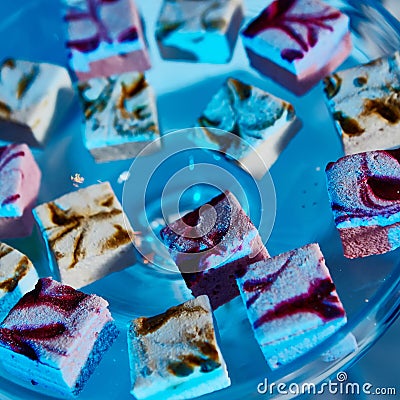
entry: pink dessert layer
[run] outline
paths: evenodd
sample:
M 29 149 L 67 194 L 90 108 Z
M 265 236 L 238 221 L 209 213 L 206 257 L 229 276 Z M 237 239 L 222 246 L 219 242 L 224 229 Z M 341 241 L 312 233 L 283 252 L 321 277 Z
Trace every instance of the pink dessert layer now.
M 248 264 L 270 257 L 257 230 L 243 210 L 240 204 L 233 194 L 227 191 L 213 199 L 204 205 L 169 225 L 161 231 L 161 237 L 167 246 L 185 281 L 195 297 L 204 294 L 209 296 L 213 310 L 228 302 L 239 295 L 235 277 L 244 273 Z
M 344 250 L 344 255 L 349 258 L 363 257 L 375 254 L 382 254 L 400 247 L 400 149 L 395 150 L 375 151 L 355 154 L 344 157 L 333 163 L 328 164 L 326 170 L 329 194 L 336 225 L 339 231 Z
M 41 172 L 29 148 L 26 144 L 14 144 L 0 148 L 0 238 L 13 238 L 27 236 L 31 234 L 34 222 L 32 211 L 36 201 L 40 187 L 41 176 Z
M 144 37 L 139 14 L 133 1 L 127 0 L 100 1 L 96 0 L 83 0 L 78 3 L 70 0 L 65 0 L 66 10 L 65 20 L 68 27 L 68 36 L 67 47 L 70 51 L 70 65 L 79 80 L 84 81 L 97 77 L 104 77 L 134 71 L 143 72 L 151 67 L 149 56 Z
M 352 49 L 352 43 L 350 34 L 347 34 L 342 40 L 333 54 L 331 59 L 322 67 L 312 66 L 300 76 L 298 76 L 283 68 L 268 59 L 257 54 L 248 48 L 246 50 L 252 66 L 254 68 L 264 75 L 269 77 L 297 95 L 300 96 L 305 94 L 322 79 L 328 75 L 344 62 L 349 55 Z

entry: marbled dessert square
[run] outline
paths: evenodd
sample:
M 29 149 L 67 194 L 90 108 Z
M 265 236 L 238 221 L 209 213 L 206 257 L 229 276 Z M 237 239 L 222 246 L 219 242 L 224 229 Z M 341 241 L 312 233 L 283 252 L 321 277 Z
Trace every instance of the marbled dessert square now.
M 178 267 L 188 287 L 196 297 L 205 294 L 209 297 L 213 310 L 239 296 L 235 275 L 243 274 L 248 264 L 270 257 L 256 228 L 244 211 L 235 196 L 231 192 L 226 191 L 195 210 L 187 214 L 180 219 L 170 224 L 162 230 L 160 234 L 163 241 L 168 248 L 172 258 Z
M 365 152 L 346 156 L 333 163 L 328 164 L 326 168 L 328 191 L 336 226 L 339 231 L 344 250 L 344 255 L 349 258 L 363 257 L 375 254 L 381 254 L 399 248 L 400 242 L 400 149 L 394 150 Z
M 230 381 L 226 366 L 217 342 L 214 328 L 212 312 L 207 296 L 199 296 L 180 305 L 169 309 L 164 313 L 150 318 L 139 318 L 132 321 L 128 333 L 128 345 L 131 369 L 132 389 L 131 393 L 138 399 L 175 399 L 189 399 L 219 390 L 230 386 Z
M 37 272 L 28 257 L 4 243 L 0 243 L 0 322 L 2 321 L 11 309 L 25 293 L 33 289 L 38 280 Z
M 376 150 L 384 150 L 400 146 L 400 53 L 396 52 L 392 55 L 380 58 L 368 63 L 338 72 L 324 79 L 324 88 L 328 106 L 335 122 L 336 128 L 343 142 L 345 155 Z
M 65 11 L 64 19 L 67 27 L 67 37 L 66 46 L 69 51 L 69 64 L 79 81 L 85 81 L 97 77 L 105 77 L 116 74 L 135 71 L 143 72 L 150 68 L 150 61 L 138 11 L 133 0 L 116 0 L 108 1 L 86 0 L 63 0 Z
M 94 78 L 78 85 L 78 89 L 84 110 L 85 120 L 84 143 L 97 162 L 105 162 L 115 160 L 127 159 L 135 157 L 147 146 L 151 143 L 153 144 L 146 153 L 157 150 L 160 146 L 160 142 L 156 140 L 160 137 L 156 101 L 152 87 L 147 82 L 143 74 L 139 73 L 126 73 L 121 75 L 104 78 Z
M 71 101 L 72 97 L 72 90 L 70 77 L 66 69 L 60 66 L 44 63 L 40 63 L 11 59 L 7 59 L 0 64 L 0 138 L 7 141 L 27 143 L 32 146 L 40 146 L 44 145 L 50 133 Z
M 242 30 L 242 39 L 252 66 L 263 74 L 268 76 L 296 94 L 301 95 L 307 92 L 320 80 L 339 66 L 348 56 L 352 48 L 349 30 L 349 18 L 338 10 L 319 0 L 274 0 L 255 18 Z
M 156 37 L 162 58 L 168 59 L 220 64 L 229 62 L 235 46 L 243 16 L 243 9 L 242 0 L 164 0 L 156 26 Z
M 291 104 L 272 95 L 256 87 L 242 82 L 236 79 L 229 78 L 214 96 L 199 119 L 197 124 L 203 129 L 196 129 L 191 137 L 197 145 L 219 151 L 237 160 L 239 164 L 256 178 L 260 179 L 275 162 L 288 143 L 301 127 L 301 122 L 296 116 L 295 110 Z M 228 136 L 224 131 L 232 133 Z
M 95 295 L 88 295 L 48 278 L 41 278 L 33 290 L 24 295 L 0 325 L 0 367 L 7 376 L 22 385 L 34 390 L 62 398 L 68 398 L 78 394 L 83 388 L 104 354 L 116 339 L 118 332 L 104 299 Z
M 60 275 L 62 283 L 70 285 L 75 288 L 80 288 L 98 280 L 107 275 L 133 265 L 135 261 L 134 247 L 132 243 L 133 231 L 123 210 L 108 181 L 72 192 L 50 202 L 40 205 L 34 209 L 34 215 L 47 247 L 49 259 L 53 267 Z
M 11 145 L 0 147 L 0 238 L 11 238 L 22 237 L 30 235 L 32 231 L 34 223 L 34 219 L 32 213 L 32 209 L 36 202 L 40 187 L 41 177 L 41 172 L 29 148 L 26 144 L 11 144 Z
M 245 274 L 237 279 L 241 295 L 247 309 L 249 319 L 256 338 L 263 352 L 269 366 L 273 369 L 289 363 L 317 345 L 335 332 L 346 323 L 346 315 L 331 278 L 318 244 L 310 244 L 298 249 L 249 265 Z

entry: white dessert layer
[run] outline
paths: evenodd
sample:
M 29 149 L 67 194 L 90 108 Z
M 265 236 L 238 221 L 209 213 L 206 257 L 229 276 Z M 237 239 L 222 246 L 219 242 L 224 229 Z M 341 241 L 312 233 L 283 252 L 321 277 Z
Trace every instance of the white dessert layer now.
M 85 110 L 86 116 L 84 138 L 85 145 L 93 155 L 97 161 L 102 162 L 117 159 L 131 158 L 136 156 L 144 147 L 160 136 L 159 131 L 156 101 L 153 89 L 147 83 L 143 75 L 139 73 L 127 73 L 107 78 L 94 78 L 78 86 Z M 137 90 L 130 94 L 129 90 L 137 86 Z
M 231 213 L 225 217 L 229 219 L 230 224 L 226 233 L 220 242 L 210 249 L 205 249 L 195 254 L 203 271 L 220 265 L 233 262 L 244 257 L 255 257 L 262 249 L 260 245 L 261 240 L 258 231 L 249 220 L 246 216 L 240 204 L 231 192 L 227 192 L 226 195 L 231 208 Z M 187 232 L 182 232 L 182 220 L 180 220 L 170 225 L 171 229 L 176 229 L 183 234 L 180 239 L 180 245 L 177 252 L 174 247 L 170 249 L 171 256 L 175 261 L 179 256 L 183 259 L 186 257 L 192 257 L 193 253 L 185 253 L 181 250 L 185 243 L 185 235 L 190 238 L 192 227 L 187 227 Z M 215 220 L 214 209 L 210 209 L 202 213 L 198 226 L 206 229 L 214 226 Z M 200 228 L 195 235 L 199 234 Z
M 169 315 L 170 309 L 164 314 L 166 320 L 158 328 L 147 333 L 140 333 L 140 327 L 134 320 L 128 333 L 129 354 L 131 363 L 132 393 L 137 399 L 189 399 L 222 389 L 230 385 L 230 380 L 227 373 L 226 366 L 215 338 L 211 308 L 207 296 L 200 296 L 177 307 Z M 213 360 L 219 364 L 214 365 L 212 370 L 201 371 L 200 365 L 190 364 L 191 358 L 198 358 L 205 361 L 211 361 L 210 356 L 201 351 L 203 344 L 215 354 Z M 178 362 L 187 358 L 189 359 L 187 366 L 190 370 L 186 376 L 179 376 L 171 373 L 171 363 Z
M 54 259 L 63 283 L 79 288 L 95 281 L 112 272 L 118 271 L 135 263 L 134 247 L 132 243 L 133 231 L 125 214 L 109 183 L 105 182 L 82 189 L 65 195 L 52 202 L 41 205 L 34 209 L 34 215 L 44 237 L 49 254 L 49 258 Z
M 287 34 L 281 30 L 276 28 L 269 28 L 252 38 L 242 35 L 243 45 L 262 57 L 266 58 L 295 75 L 300 79 L 316 71 L 328 63 L 336 49 L 349 31 L 348 25 L 350 20 L 346 15 L 342 14 L 338 19 L 323 21 L 332 29 L 327 29 L 316 27 L 318 39 L 314 47 L 308 46 L 308 50 L 305 52 L 300 45 Z M 311 20 L 314 16 L 325 15 L 335 11 L 335 9 L 318 0 L 298 0 L 292 8 L 285 14 L 290 17 L 299 17 L 304 18 L 307 22 L 307 15 Z M 308 29 L 304 24 L 292 21 L 286 23 L 300 36 L 307 42 Z M 291 49 L 304 52 L 304 56 L 300 59 L 296 59 L 292 62 L 282 58 L 281 52 L 285 49 Z
M 342 326 L 346 323 L 346 318 L 343 318 L 326 323 L 319 328 L 306 331 L 300 334 L 291 336 L 283 339 L 270 342 L 265 342 L 261 346 L 262 351 L 270 367 L 274 369 L 278 368 L 291 362 L 305 353 L 315 347 L 333 334 Z M 355 349 L 349 349 L 349 353 Z
M 26 144 L 14 144 L 7 147 L 0 157 L 0 164 L 2 167 L 0 170 L 0 218 L 13 218 L 22 217 L 27 206 L 32 207 L 32 203 L 36 200 L 39 191 L 41 176 L 41 172 L 29 148 Z M 10 196 L 16 196 L 15 201 L 6 203 Z
M 71 66 L 74 71 L 83 72 L 90 72 L 90 63 L 113 57 L 119 55 L 129 54 L 139 50 L 147 51 L 145 45 L 138 12 L 133 2 L 129 0 L 120 0 L 114 3 L 98 3 L 98 14 L 108 30 L 108 34 L 113 41 L 109 43 L 104 40 L 100 41 L 99 45 L 95 50 L 88 52 L 82 52 L 71 48 Z M 89 15 L 87 19 L 68 21 L 68 35 L 70 40 L 79 40 L 93 37 L 98 33 L 97 28 Z M 121 32 L 131 27 L 136 28 L 138 35 L 138 39 L 121 43 L 115 40 Z M 87 2 L 64 0 L 67 7 L 78 7 L 82 13 L 88 13 L 87 6 Z M 81 36 L 85 33 L 84 37 Z
M 65 68 L 59 66 L 43 63 L 34 63 L 26 61 L 16 60 L 9 60 L 9 63 L 3 65 L 0 71 L 0 101 L 7 105 L 11 111 L 8 119 L 13 122 L 28 126 L 32 131 L 36 141 L 41 144 L 44 142 L 55 113 L 59 111 L 57 101 L 59 94 L 63 91 L 71 91 L 71 81 L 68 73 Z

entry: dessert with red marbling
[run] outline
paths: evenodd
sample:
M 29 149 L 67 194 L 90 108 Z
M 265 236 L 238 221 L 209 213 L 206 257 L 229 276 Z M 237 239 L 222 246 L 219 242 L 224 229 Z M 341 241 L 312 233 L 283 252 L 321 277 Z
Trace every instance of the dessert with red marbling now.
M 244 273 L 248 264 L 270 257 L 256 228 L 244 211 L 235 196 L 231 192 L 226 191 L 202 206 L 170 224 L 161 231 L 161 237 L 168 248 L 173 259 L 194 296 L 208 294 L 213 310 L 240 295 L 236 284 L 235 275 Z
M 352 48 L 349 30 L 349 18 L 338 10 L 319 0 L 275 0 L 255 18 L 242 30 L 242 39 L 252 66 L 263 74 L 271 78 L 296 94 L 301 95 L 307 92 L 320 80 L 338 67 L 348 56 Z
M 118 331 L 107 307 L 108 303 L 103 299 L 95 295 L 88 295 L 48 278 L 43 278 L 38 281 L 34 290 L 24 295 L 0 325 L 0 351 L 1 367 L 3 372 L 20 384 L 29 388 L 49 394 L 65 398 L 77 395 L 83 388 L 86 382 L 100 361 L 104 352 L 109 348 L 118 335 Z
M 29 236 L 33 230 L 34 221 L 32 210 L 36 202 L 40 187 L 41 177 L 41 172 L 29 148 L 26 144 L 13 144 L 0 147 L 0 238 L 12 238 Z

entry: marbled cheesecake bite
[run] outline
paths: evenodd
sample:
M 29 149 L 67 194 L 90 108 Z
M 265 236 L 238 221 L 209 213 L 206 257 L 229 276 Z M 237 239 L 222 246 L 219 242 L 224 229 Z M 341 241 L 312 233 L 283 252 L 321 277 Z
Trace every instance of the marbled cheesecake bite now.
M 308 91 L 320 80 L 337 68 L 348 56 L 352 48 L 349 30 L 349 18 L 338 10 L 319 0 L 274 0 L 257 16 L 247 24 L 241 33 L 244 45 L 251 64 L 257 70 L 298 95 L 303 95 Z
M 343 246 L 345 256 L 349 258 L 363 257 L 375 254 L 382 254 L 400 247 L 400 149 L 393 150 L 365 152 L 346 156 L 333 163 L 329 163 L 326 169 L 328 191 L 336 226 L 339 231 Z
M 269 366 L 274 369 L 291 362 L 311 349 L 333 334 L 346 323 L 346 315 L 318 244 L 310 244 L 301 248 L 249 265 L 245 274 L 237 280 L 242 298 L 247 309 L 248 316 L 257 340 Z M 356 346 L 354 337 L 350 336 L 324 358 L 330 360 L 344 356 L 355 350 Z
M 66 46 L 68 50 L 69 62 L 70 67 L 80 81 L 85 81 L 97 77 L 107 77 L 112 75 L 135 71 L 143 72 L 151 67 L 150 60 L 138 10 L 133 0 L 94 1 L 90 0 L 63 0 L 64 6 L 64 20 L 66 24 L 67 35 Z
M 229 62 L 235 46 L 243 16 L 243 7 L 242 0 L 164 0 L 156 26 L 156 38 L 162 58 L 167 59 L 220 64 Z
M 33 289 L 38 279 L 37 273 L 32 263 L 27 256 L 21 253 L 17 250 L 0 241 L 0 323 L 11 309 L 25 293 Z
M 80 288 L 98 280 L 107 275 L 133 265 L 135 261 L 134 247 L 132 243 L 133 231 L 125 214 L 109 183 L 105 182 L 72 192 L 50 202 L 42 204 L 34 209 L 34 214 L 48 250 L 49 259 L 54 269 L 59 273 L 62 283 L 70 285 L 75 288 Z
M 297 117 L 294 109 L 291 104 L 268 93 L 261 89 L 230 77 L 212 98 L 203 113 L 198 120 L 198 124 L 202 129 L 194 129 L 191 138 L 198 146 L 219 151 L 235 160 L 246 170 L 256 178 L 260 179 L 274 163 L 289 142 L 301 127 L 301 122 Z M 228 136 L 225 131 L 232 134 Z
M 180 305 L 169 309 L 165 313 L 152 317 L 146 318 L 142 317 L 132 321 L 128 333 L 128 345 L 131 369 L 132 389 L 131 393 L 138 399 L 165 400 L 189 399 L 226 388 L 231 384 L 225 363 L 217 343 L 211 308 L 207 296 L 199 296 Z
M 235 196 L 231 192 L 226 191 L 195 210 L 168 225 L 160 233 L 162 239 L 168 248 L 172 258 L 178 267 L 188 287 L 192 292 L 194 296 L 208 294 L 213 310 L 239 296 L 239 292 L 235 279 L 236 275 L 244 273 L 248 264 L 270 257 L 256 228 L 244 211 Z
M 384 150 L 400 146 L 400 52 L 396 51 L 393 55 L 386 56 L 356 67 L 340 71 L 324 79 L 324 89 L 328 107 L 334 119 L 335 125 L 343 143 L 344 149 L 346 155 L 376 150 Z
M 84 112 L 85 121 L 84 132 L 84 144 L 97 162 L 104 162 L 132 158 L 137 156 L 140 152 L 147 154 L 158 149 L 161 141 L 157 140 L 160 136 L 156 101 L 153 89 L 147 82 L 144 75 L 134 72 L 102 78 L 94 78 L 77 86 Z M 142 150 L 153 142 L 152 147 L 147 147 L 146 152 Z
M 72 89 L 70 77 L 66 69 L 60 66 L 46 63 L 41 63 L 12 59 L 5 59 L 0 64 L 0 139 L 9 141 L 26 143 L 31 146 L 44 146 L 53 127 L 69 104 L 72 98 Z
M 14 238 L 28 236 L 31 234 L 34 223 L 34 219 L 32 213 L 32 209 L 36 203 L 41 181 L 41 172 L 29 148 L 26 144 L 13 144 L 0 147 L 0 238 Z
M 118 331 L 108 309 L 108 303 L 103 299 L 95 295 L 88 295 L 48 278 L 41 278 L 33 290 L 25 294 L 0 325 L 0 367 L 6 375 L 27 388 L 61 398 L 68 398 L 79 394 L 105 353 L 117 337 Z

